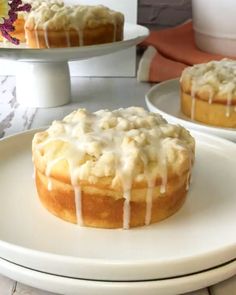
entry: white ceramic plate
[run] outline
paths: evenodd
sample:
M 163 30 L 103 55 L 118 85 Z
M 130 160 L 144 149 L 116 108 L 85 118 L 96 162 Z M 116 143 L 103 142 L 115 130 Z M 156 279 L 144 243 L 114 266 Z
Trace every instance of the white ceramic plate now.
M 234 141 L 236 141 L 236 129 L 211 127 L 192 120 L 183 114 L 180 109 L 179 83 L 178 79 L 172 79 L 174 80 L 169 80 L 156 85 L 150 89 L 146 96 L 146 103 L 149 110 L 153 112 L 157 112 L 164 116 L 170 123 L 176 123 L 180 124 L 186 128 L 208 133 L 214 135 L 227 139 Z
M 0 253 L 1 257 L 24 266 L 53 274 L 85 279 L 120 281 L 142 280 L 166 278 L 193 273 L 211 268 L 236 258 L 236 221 L 235 217 L 236 207 L 236 195 L 235 191 L 236 175 L 236 145 L 229 141 L 199 133 L 193 132 L 197 140 L 196 153 L 196 160 L 193 173 L 193 181 L 186 202 L 179 212 L 164 221 L 154 225 L 128 230 L 112 230 L 85 228 L 65 222 L 48 213 L 41 205 L 36 195 L 32 177 L 33 171 L 31 160 L 31 142 L 34 131 L 29 131 L 5 139 L 0 142 L 0 161 L 1 165 L 0 190 L 1 205 L 0 210 Z
M 5 45 L 0 43 L 0 57 L 6 59 L 11 59 L 23 61 L 46 61 L 50 62 L 57 61 L 70 61 L 82 59 L 86 59 L 91 57 L 109 54 L 129 47 L 135 45 L 139 43 L 147 37 L 150 31 L 145 27 L 139 25 L 126 23 L 124 29 L 124 40 L 122 41 L 98 45 L 77 47 L 63 48 L 37 49 L 26 48 L 26 45 L 22 44 L 19 46 L 9 44 Z
M 121 295 L 119 294 L 128 295 L 144 295 L 142 294 L 154 295 L 159 294 L 163 295 L 172 294 L 170 295 L 194 291 L 217 283 L 227 279 L 236 274 L 236 262 L 235 260 L 224 265 L 210 270 L 190 275 L 171 279 L 167 279 L 147 281 L 123 282 L 110 282 L 106 281 L 84 280 L 58 276 L 36 271 L 14 264 L 0 258 L 0 273 L 11 278 L 12 279 L 31 286 L 37 288 L 61 294 L 72 295 L 76 295 L 80 294 L 87 295 Z

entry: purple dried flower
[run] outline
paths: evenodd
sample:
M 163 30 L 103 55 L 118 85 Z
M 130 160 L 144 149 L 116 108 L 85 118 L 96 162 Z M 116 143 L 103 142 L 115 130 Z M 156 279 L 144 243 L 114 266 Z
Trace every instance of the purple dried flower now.
M 21 0 L 12 0 L 8 2 L 10 8 L 8 14 L 8 18 L 3 18 L 3 23 L 1 24 L 0 22 L 0 32 L 5 39 L 16 45 L 20 44 L 19 43 L 19 40 L 11 36 L 10 33 L 14 31 L 15 29 L 14 25 L 13 25 L 17 18 L 17 13 L 21 11 L 29 12 L 31 9 L 31 5 L 29 4 L 23 4 Z

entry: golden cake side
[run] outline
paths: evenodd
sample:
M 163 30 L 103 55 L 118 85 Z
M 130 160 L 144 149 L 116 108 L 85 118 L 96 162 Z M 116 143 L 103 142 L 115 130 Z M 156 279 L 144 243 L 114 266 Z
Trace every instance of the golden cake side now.
M 164 194 L 160 195 L 160 186 L 156 185 L 153 189 L 153 199 L 150 220 L 147 219 L 146 210 L 147 203 L 144 197 L 148 192 L 147 188 L 132 189 L 132 195 L 135 200 L 136 196 L 139 200 L 130 202 L 130 210 L 131 214 L 130 218 L 129 227 L 134 227 L 157 222 L 164 219 L 173 214 L 180 208 L 184 201 L 187 193 L 187 185 L 189 176 L 187 171 L 185 175 L 168 182 L 167 190 Z M 121 197 L 122 191 L 120 191 L 120 198 L 111 197 L 113 194 L 116 195 L 118 191 L 101 189 L 100 184 L 94 185 L 81 185 L 82 191 L 82 213 L 83 219 L 80 225 L 103 228 L 123 228 L 123 212 L 125 199 Z M 41 201 L 45 208 L 55 215 L 67 221 L 74 223 L 78 222 L 76 213 L 75 192 L 72 186 L 51 178 L 50 183 L 51 189 L 48 188 L 48 178 L 43 174 L 36 170 L 36 183 L 39 196 Z

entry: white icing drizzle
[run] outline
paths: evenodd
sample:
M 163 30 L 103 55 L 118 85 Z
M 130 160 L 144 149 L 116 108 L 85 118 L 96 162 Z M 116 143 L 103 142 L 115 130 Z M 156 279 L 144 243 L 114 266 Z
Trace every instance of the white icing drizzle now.
M 182 127 L 168 124 L 160 115 L 156 114 L 150 113 L 141 108 L 134 107 L 112 111 L 102 110 L 94 113 L 90 113 L 84 109 L 80 109 L 72 113 L 61 121 L 55 121 L 47 131 L 49 136 L 36 146 L 39 150 L 49 143 L 55 141 L 63 142 L 67 146 L 66 151 L 58 155 L 54 159 L 54 152 L 52 149 L 47 155 L 47 165 L 45 174 L 48 178 L 48 187 L 50 191 L 50 179 L 53 167 L 61 160 L 66 160 L 68 164 L 69 168 L 71 183 L 74 189 L 77 223 L 83 225 L 82 206 L 82 198 L 83 194 L 80 185 L 80 180 L 85 179 L 92 183 L 96 183 L 97 179 L 108 176 L 113 178 L 112 186 L 116 186 L 119 182 L 122 185 L 124 202 L 123 207 L 123 228 L 127 230 L 130 226 L 132 191 L 132 187 L 133 183 L 137 177 L 141 177 L 142 181 L 147 182 L 146 206 L 145 223 L 147 225 L 151 223 L 153 195 L 156 177 L 160 177 L 162 181 L 160 187 L 160 193 L 165 196 L 168 178 L 168 158 L 172 155 L 171 151 L 175 149 L 177 154 L 184 150 L 189 150 L 193 149 L 194 141 L 187 131 Z M 192 153 L 189 151 L 190 163 L 192 160 Z M 181 140 L 182 143 L 180 147 L 176 139 Z
M 39 43 L 39 38 L 37 29 L 36 27 L 34 31 L 35 35 L 36 43 L 37 48 L 40 48 Z
M 47 185 L 48 191 L 52 191 L 52 180 L 49 176 L 48 179 L 48 187 Z
M 28 37 L 25 33 L 25 40 L 27 46 L 29 44 Z M 26 26 L 24 22 L 24 30 L 26 30 Z
M 149 225 L 151 221 L 152 215 L 152 211 L 153 193 L 155 185 L 155 180 L 153 177 L 149 172 L 148 167 L 148 159 L 145 153 L 144 152 L 141 156 L 142 161 L 144 166 L 144 171 L 146 180 L 148 185 L 146 197 L 146 206 L 145 221 L 145 225 Z
M 77 224 L 81 226 L 83 225 L 83 221 L 82 208 L 82 197 L 81 190 L 80 186 L 74 186 L 75 198 L 76 215 L 77 220 Z
M 186 191 L 188 191 L 190 186 L 190 184 L 191 174 L 189 173 L 187 174 L 186 187 Z
M 124 195 L 123 196 L 125 200 L 124 202 L 123 213 L 123 229 L 129 229 L 130 225 L 130 207 L 131 193 L 131 189 L 126 190 L 128 191 L 124 191 Z
M 196 100 L 195 96 L 196 86 L 194 82 L 193 81 L 191 92 L 191 97 L 192 101 L 191 102 L 191 120 L 194 120 L 195 116 L 195 108 Z
M 162 182 L 160 188 L 161 197 L 162 195 L 164 196 L 166 192 L 167 188 L 168 173 L 167 172 L 167 161 L 165 151 L 166 150 L 162 148 L 161 147 L 159 151 L 160 155 L 159 160 L 160 160 L 161 168 L 161 176 Z
M 70 36 L 69 32 L 66 30 L 65 31 L 65 35 L 66 39 L 67 47 L 71 47 Z
M 227 93 L 227 100 L 226 113 L 226 117 L 230 117 L 231 102 L 232 98 L 232 93 Z
M 225 102 L 226 109 L 225 114 L 226 117 L 230 117 L 232 106 L 233 105 L 232 101 L 235 96 L 236 92 L 236 61 L 228 59 L 223 59 L 219 61 L 212 61 L 207 63 L 195 65 L 196 66 L 186 68 L 183 72 L 180 81 L 183 81 L 183 77 L 186 75 L 190 76 L 192 81 L 191 94 L 192 101 L 191 108 L 191 119 L 194 120 L 195 108 L 196 93 L 203 88 L 208 89 L 209 94 L 208 103 L 212 104 L 215 98 L 220 97 L 221 101 Z
M 48 162 L 47 165 L 45 173 L 46 176 L 49 177 L 51 176 L 51 171 L 54 166 L 59 162 L 64 159 L 64 157 L 60 157 L 58 158 Z M 45 144 L 47 143 L 46 141 Z
M 44 28 L 44 33 L 45 43 L 47 48 L 51 48 L 50 47 L 48 36 L 48 30 L 47 26 L 48 28 L 48 23 L 45 23 Z
M 116 41 L 117 27 L 117 20 L 115 16 L 113 20 L 112 19 L 113 29 L 114 27 L 113 41 L 114 43 Z
M 192 153 L 192 157 L 189 157 L 189 169 L 187 174 L 186 183 L 186 191 L 189 191 L 190 185 L 192 178 L 191 179 L 192 175 L 191 173 L 193 162 L 194 156 Z
M 57 163 L 63 159 L 62 157 L 59 158 L 49 162 L 46 167 L 45 175 L 46 175 L 48 179 L 48 183 L 47 187 L 48 191 L 52 191 L 52 186 L 53 188 L 52 181 L 52 180 L 50 176 L 51 176 L 51 171 L 55 165 Z
M 74 28 L 77 32 L 78 34 L 79 46 L 83 46 L 84 44 L 84 36 L 83 29 L 78 28 Z
M 83 223 L 82 212 L 82 208 L 81 201 L 82 203 L 81 196 L 81 189 L 77 181 L 78 175 L 77 177 L 77 172 L 74 161 L 71 160 L 71 157 L 68 159 L 64 156 L 63 156 L 50 161 L 47 164 L 45 174 L 48 178 L 48 190 L 51 191 L 52 189 L 52 181 L 50 177 L 53 167 L 59 162 L 63 160 L 68 160 L 69 167 L 70 168 L 71 182 L 72 185 L 74 190 L 75 198 L 76 216 L 78 225 L 82 225 Z M 67 137 L 58 137 L 57 140 L 60 140 L 66 142 L 68 141 Z M 39 145 L 39 147 L 45 145 L 51 141 L 51 139 L 47 139 L 43 144 Z M 72 131 L 70 127 L 71 126 L 66 126 L 69 132 L 71 132 Z M 81 156 L 82 157 L 83 153 Z
M 151 221 L 152 213 L 152 207 L 153 197 L 153 193 L 154 185 L 150 185 L 150 183 L 148 186 L 146 200 L 146 208 L 145 221 L 145 225 L 149 225 Z
M 209 96 L 208 103 L 211 104 L 212 104 L 214 95 L 213 89 L 210 87 L 209 88 Z
M 226 117 L 230 117 L 231 106 L 232 104 L 233 92 L 235 87 L 234 83 L 231 83 L 227 84 L 227 91 L 226 89 L 227 96 L 227 100 L 226 113 Z

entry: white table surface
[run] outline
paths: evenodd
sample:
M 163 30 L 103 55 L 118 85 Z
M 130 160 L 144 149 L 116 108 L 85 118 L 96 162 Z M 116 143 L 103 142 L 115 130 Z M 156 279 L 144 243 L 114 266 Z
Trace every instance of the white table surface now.
M 133 105 L 141 106 L 145 107 L 145 103 L 144 98 L 145 94 L 152 85 L 147 83 L 141 83 L 137 82 L 136 78 L 84 78 L 72 77 L 72 102 L 68 105 L 56 108 L 40 109 L 23 107 L 18 104 L 15 94 L 15 77 L 11 76 L 0 76 L 0 138 L 12 134 L 29 129 L 41 127 L 50 124 L 53 119 L 60 119 L 73 110 L 80 107 L 85 107 L 92 111 L 103 108 L 115 109 L 121 107 L 127 107 Z M 52 295 L 52 293 L 26 286 L 0 275 L 0 295 Z M 228 280 L 208 288 L 190 293 L 187 295 L 236 295 L 236 276 Z

